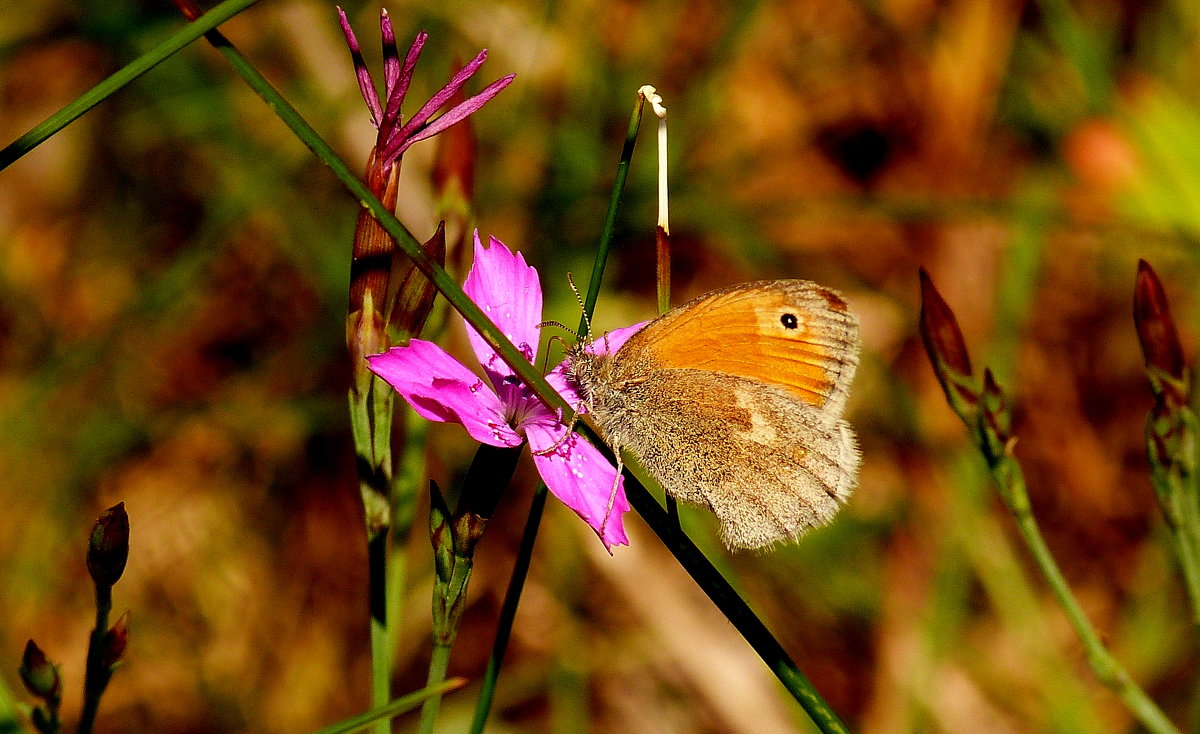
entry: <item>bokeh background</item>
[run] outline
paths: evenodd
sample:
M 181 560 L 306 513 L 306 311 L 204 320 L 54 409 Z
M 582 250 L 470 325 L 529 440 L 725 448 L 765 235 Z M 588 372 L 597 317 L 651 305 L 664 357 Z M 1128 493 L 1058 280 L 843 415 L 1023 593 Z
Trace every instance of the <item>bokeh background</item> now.
M 422 27 L 431 33 L 406 112 L 446 79 L 453 60 L 491 49 L 479 84 L 514 71 L 518 80 L 476 118 L 475 225 L 521 251 L 543 274 L 549 318 L 578 319 L 565 274 L 587 274 L 636 88 L 656 84 L 669 108 L 676 302 L 721 285 L 762 277 L 806 277 L 841 290 L 861 317 L 865 351 L 849 408 L 865 454 L 860 488 L 834 525 L 768 554 L 730 555 L 718 546 L 711 517 L 685 510 L 685 524 L 852 728 L 864 732 L 1126 732 L 1138 729 L 1118 700 L 1096 682 L 1064 617 L 1029 564 L 960 423 L 945 405 L 917 338 L 917 268 L 924 265 L 958 315 L 977 365 L 989 364 L 1015 399 L 1017 453 L 1027 469 L 1035 512 L 1068 579 L 1111 648 L 1178 723 L 1196 721 L 1197 642 L 1148 482 L 1142 434 L 1150 397 L 1129 315 L 1137 258 L 1149 259 L 1163 278 L 1190 354 L 1194 354 L 1200 223 L 1200 5 L 1188 0 L 899 0 L 440 2 L 389 5 L 402 44 Z M 365 553 L 346 407 L 345 307 L 355 203 L 207 44 L 193 44 L 0 174 L 0 714 L 25 697 L 15 670 L 30 636 L 64 666 L 67 721 L 76 717 L 92 600 L 82 557 L 89 528 L 103 508 L 124 500 L 132 522 L 132 559 L 115 592 L 116 612 L 132 609 L 131 645 L 100 710 L 99 732 L 291 732 L 311 730 L 368 708 Z M 551 499 L 497 697 L 491 732 L 808 732 L 804 715 L 652 536 L 631 516 L 632 545 L 608 556 L 585 525 Z M 180 26 L 170 3 L 147 0 L 8 0 L 0 17 L 0 144 L 10 141 Z M 223 30 L 356 169 L 374 138 L 330 4 L 308 0 L 265 0 Z M 634 163 L 600 310 L 601 329 L 653 314 L 654 163 L 652 125 L 645 128 Z M 536 475 L 525 461 L 483 542 L 451 673 L 479 679 Z M 426 672 L 431 565 L 422 501 L 413 538 L 394 690 L 418 689 Z M 405 155 L 400 217 L 420 239 L 432 233 L 435 207 L 429 172 L 438 144 L 425 142 Z M 451 485 L 474 449 L 458 426 L 431 430 L 430 473 Z M 348 0 L 345 6 L 377 70 L 379 4 Z M 441 731 L 461 731 L 473 708 L 475 685 L 445 700 Z

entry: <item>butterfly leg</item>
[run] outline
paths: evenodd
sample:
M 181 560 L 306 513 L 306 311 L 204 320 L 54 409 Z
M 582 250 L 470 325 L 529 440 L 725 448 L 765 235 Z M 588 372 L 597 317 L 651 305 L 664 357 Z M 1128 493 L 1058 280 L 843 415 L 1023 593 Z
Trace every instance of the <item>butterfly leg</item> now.
M 566 425 L 566 429 L 560 437 L 550 446 L 544 449 L 532 452 L 536 455 L 541 456 L 551 455 L 556 452 L 561 446 L 569 441 L 571 437 L 579 416 L 579 412 L 574 412 L 570 421 Z M 561 423 L 561 414 L 559 418 Z
M 614 506 L 617 493 L 620 486 L 624 466 L 619 447 L 614 452 L 616 460 L 616 470 L 607 505 L 604 517 L 600 527 L 599 533 L 603 537 L 606 527 Z

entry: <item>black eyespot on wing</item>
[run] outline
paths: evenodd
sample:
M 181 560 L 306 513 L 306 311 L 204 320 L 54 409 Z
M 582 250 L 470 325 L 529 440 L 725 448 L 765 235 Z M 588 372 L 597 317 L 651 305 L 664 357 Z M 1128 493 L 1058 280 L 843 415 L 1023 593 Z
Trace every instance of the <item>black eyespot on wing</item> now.
M 781 323 L 785 328 L 790 330 L 798 328 L 798 319 L 796 315 L 792 313 L 784 313 L 780 318 Z

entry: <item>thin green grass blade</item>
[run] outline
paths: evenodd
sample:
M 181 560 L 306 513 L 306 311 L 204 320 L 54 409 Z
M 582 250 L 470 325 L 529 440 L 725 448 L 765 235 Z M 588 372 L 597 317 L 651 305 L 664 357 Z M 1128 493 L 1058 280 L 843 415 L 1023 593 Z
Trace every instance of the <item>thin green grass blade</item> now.
M 434 686 L 411 693 L 394 700 L 383 706 L 369 710 L 359 715 L 334 724 L 320 730 L 314 734 L 349 734 L 367 729 L 378 721 L 386 720 L 414 709 L 430 697 L 439 696 L 462 687 L 466 683 L 465 679 L 455 678 Z
M 94 107 L 139 77 L 211 30 L 255 4 L 259 0 L 227 0 L 196 20 L 173 33 L 152 49 L 142 55 L 92 88 L 0 151 L 0 171 L 4 169 Z

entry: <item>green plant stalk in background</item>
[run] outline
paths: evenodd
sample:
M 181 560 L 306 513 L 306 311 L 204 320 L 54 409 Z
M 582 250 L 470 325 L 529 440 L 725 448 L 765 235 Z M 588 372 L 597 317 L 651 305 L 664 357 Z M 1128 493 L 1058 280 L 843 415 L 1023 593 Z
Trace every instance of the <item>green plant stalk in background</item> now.
M 314 734 L 352 734 L 377 725 L 381 722 L 390 730 L 388 722 L 391 718 L 414 709 L 430 696 L 439 696 L 464 686 L 467 680 L 460 678 L 455 678 L 434 686 L 422 689 L 393 700 L 381 707 L 374 708 L 359 715 L 352 717 L 319 730 Z
M 1189 406 L 1174 406 L 1161 415 L 1157 409 L 1152 410 L 1147 422 L 1146 431 L 1147 452 L 1150 460 L 1151 478 L 1160 507 L 1178 557 L 1179 566 L 1191 607 L 1193 630 L 1200 637 L 1200 501 L 1200 487 L 1196 470 L 1197 450 L 1197 417 Z
M 1036 565 L 1050 587 L 1053 594 L 1065 612 L 1071 625 L 1084 646 L 1088 663 L 1100 681 L 1115 692 L 1146 729 L 1154 734 L 1180 734 L 1179 729 L 1169 720 L 1161 709 L 1132 678 L 1128 672 L 1106 647 L 1076 599 L 1044 539 L 1035 518 L 1032 514 L 1022 470 L 1007 448 L 1002 456 L 988 459 L 989 467 L 1000 491 L 1004 503 L 1012 514 L 1018 530 Z
M 1013 516 L 1020 534 L 1036 565 L 1084 646 L 1088 662 L 1100 681 L 1115 692 L 1139 721 L 1153 734 L 1180 734 L 1178 730 L 1158 706 L 1132 678 L 1105 646 L 1081 608 L 1044 540 L 1031 509 L 1023 471 L 1012 453 L 1015 440 L 1011 432 L 1012 417 L 1007 398 L 989 369 L 984 370 L 982 384 L 974 375 L 963 337 L 953 312 L 937 291 L 924 269 L 920 273 L 921 297 L 920 331 L 933 369 L 944 390 L 948 403 L 962 421 L 987 462 L 1002 501 Z

